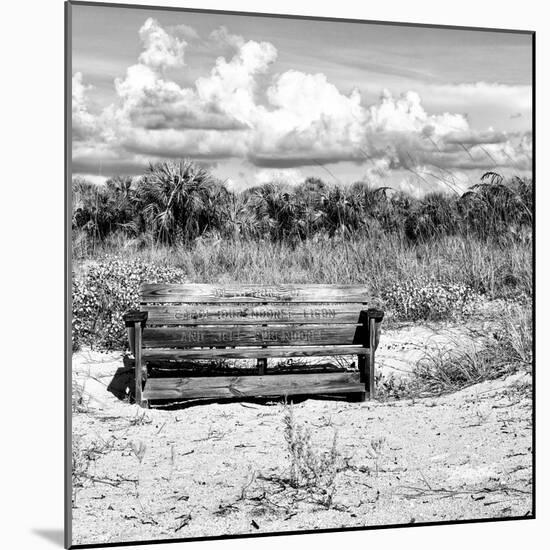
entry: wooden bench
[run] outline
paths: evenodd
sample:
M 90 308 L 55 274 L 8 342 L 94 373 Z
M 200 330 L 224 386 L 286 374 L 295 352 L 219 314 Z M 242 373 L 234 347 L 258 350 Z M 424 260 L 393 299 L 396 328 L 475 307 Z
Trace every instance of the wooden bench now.
M 351 394 L 358 400 L 365 400 L 366 393 L 373 399 L 375 391 L 375 353 L 380 337 L 380 326 L 384 313 L 379 309 L 368 306 L 373 304 L 366 287 L 343 285 L 268 285 L 143 284 L 140 291 L 140 309 L 127 312 L 124 316 L 131 350 L 135 358 L 135 399 L 142 407 L 152 400 L 178 401 L 183 399 L 281 396 L 305 394 Z M 239 376 L 210 376 L 148 377 L 148 365 L 159 361 L 171 368 L 184 360 L 257 359 L 255 374 Z M 339 355 L 358 355 L 357 370 L 322 373 L 274 374 L 267 367 L 267 358 L 292 358 L 325 357 Z

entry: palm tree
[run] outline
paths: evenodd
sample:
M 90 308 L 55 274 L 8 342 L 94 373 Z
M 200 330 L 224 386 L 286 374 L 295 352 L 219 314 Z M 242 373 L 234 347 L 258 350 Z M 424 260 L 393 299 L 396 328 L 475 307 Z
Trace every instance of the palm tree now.
M 161 162 L 150 165 L 138 186 L 137 195 L 145 222 L 152 230 L 158 240 L 172 245 L 177 240 L 189 240 L 201 234 L 208 225 L 208 198 L 215 181 L 209 171 L 190 160 L 186 159 L 175 162 Z
M 262 236 L 268 235 L 272 238 L 282 240 L 293 235 L 298 230 L 299 210 L 289 189 L 274 183 L 267 183 L 250 191 L 248 203 L 258 221 L 258 228 Z

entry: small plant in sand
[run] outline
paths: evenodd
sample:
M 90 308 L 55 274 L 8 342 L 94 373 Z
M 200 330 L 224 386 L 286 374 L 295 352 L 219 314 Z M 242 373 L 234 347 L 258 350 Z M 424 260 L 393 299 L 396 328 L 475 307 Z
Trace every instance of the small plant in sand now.
M 75 507 L 78 492 L 88 484 L 97 483 L 109 484 L 113 486 L 125 481 L 131 481 L 123 478 L 110 479 L 98 476 L 92 471 L 92 464 L 102 456 L 114 450 L 117 440 L 113 437 L 107 440 L 101 439 L 88 439 L 80 434 L 74 434 L 72 440 L 72 464 L 71 468 L 72 476 L 72 505 Z
M 505 391 L 505 392 L 511 400 L 520 401 L 525 398 L 530 398 L 532 394 L 532 378 L 528 376 L 513 381 L 510 385 Z
M 296 421 L 292 405 L 286 405 L 283 418 L 284 426 L 284 435 L 290 460 L 290 485 L 296 488 L 305 488 L 312 491 L 321 493 L 323 503 L 328 507 L 331 505 L 335 488 L 334 486 L 338 469 L 339 453 L 337 443 L 337 433 L 335 429 L 331 447 L 326 453 L 315 448 L 310 429 Z
M 77 380 L 73 379 L 72 382 L 72 413 L 85 413 L 89 411 L 89 395 L 85 391 L 85 385 L 78 382 Z
M 367 453 L 369 457 L 374 461 L 375 466 L 375 470 L 376 476 L 378 476 L 379 470 L 379 463 L 384 451 L 386 444 L 386 436 L 378 436 L 370 439 L 369 444 L 367 448 Z
M 130 425 L 135 426 L 140 426 L 152 423 L 152 420 L 147 413 L 147 411 L 142 411 L 139 409 L 137 409 L 135 415 L 129 418 Z
M 144 442 L 140 440 L 141 441 L 131 443 L 130 447 L 134 455 L 137 459 L 141 465 L 145 456 L 147 450 L 147 446 Z
M 86 482 L 88 479 L 88 471 L 90 467 L 90 458 L 88 454 L 84 449 L 81 436 L 73 436 L 72 447 L 72 506 L 76 508 L 77 496 L 80 490 L 84 487 Z
M 386 375 L 381 372 L 383 371 L 378 371 L 375 375 L 376 395 L 377 399 L 383 401 L 388 400 L 399 399 L 410 396 L 410 382 L 408 378 L 403 376 L 397 376 L 392 373 Z

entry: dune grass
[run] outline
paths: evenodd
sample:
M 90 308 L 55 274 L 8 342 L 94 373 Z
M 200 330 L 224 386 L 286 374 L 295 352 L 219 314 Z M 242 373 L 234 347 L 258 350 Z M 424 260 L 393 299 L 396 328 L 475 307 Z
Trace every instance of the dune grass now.
M 530 308 L 516 305 L 510 305 L 502 311 L 501 319 L 492 331 L 483 334 L 475 333 L 465 338 L 456 339 L 453 346 L 438 347 L 430 350 L 417 362 L 413 369 L 411 378 L 407 381 L 405 390 L 400 387 L 401 395 L 419 397 L 436 396 L 454 392 L 466 387 L 489 380 L 493 380 L 522 371 L 530 373 L 532 364 L 532 317 Z
M 136 246 L 131 240 L 120 236 L 108 240 L 96 249 L 95 254 L 74 260 L 77 271 L 81 263 L 109 254 L 126 259 L 138 258 L 148 262 L 180 268 L 184 271 L 188 282 L 214 283 L 228 283 L 232 282 L 270 284 L 299 283 L 354 284 L 369 284 L 377 295 L 381 295 L 393 285 L 408 282 L 417 285 L 430 281 L 445 283 L 463 284 L 491 299 L 498 298 L 525 299 L 532 295 L 531 241 L 511 239 L 505 244 L 500 241 L 471 239 L 461 236 L 447 236 L 427 242 L 412 244 L 397 234 L 366 237 L 358 235 L 352 238 L 326 237 L 313 238 L 291 245 L 285 242 L 212 238 L 200 238 L 189 244 L 176 246 L 153 245 L 149 247 Z

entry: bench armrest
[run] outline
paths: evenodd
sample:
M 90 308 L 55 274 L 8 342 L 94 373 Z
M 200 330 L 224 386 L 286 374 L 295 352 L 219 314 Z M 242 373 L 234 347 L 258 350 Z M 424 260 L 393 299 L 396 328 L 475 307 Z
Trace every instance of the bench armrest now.
M 141 342 L 141 332 L 145 327 L 147 320 L 148 316 L 148 312 L 142 312 L 138 310 L 130 310 L 123 315 L 123 317 L 127 331 L 129 347 L 131 351 L 135 356 L 136 350 L 136 323 L 140 323 L 140 340 Z
M 136 322 L 140 322 L 143 329 L 145 327 L 148 316 L 148 312 L 144 312 L 137 310 L 130 310 L 123 314 L 123 318 L 126 327 L 130 328 L 134 327 Z
M 365 327 L 364 336 L 364 346 L 371 348 L 371 342 L 374 343 L 374 350 L 378 347 L 380 336 L 380 326 L 384 316 L 384 312 L 380 309 L 376 308 L 370 308 L 365 310 L 361 310 L 359 321 Z M 375 327 L 374 334 L 372 338 L 370 333 L 371 329 L 371 321 L 375 321 Z
M 370 308 L 368 309 L 360 311 L 359 322 L 361 324 L 368 326 L 370 325 L 370 319 L 374 319 L 378 325 L 384 318 L 384 313 L 381 309 L 375 308 Z

